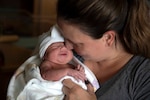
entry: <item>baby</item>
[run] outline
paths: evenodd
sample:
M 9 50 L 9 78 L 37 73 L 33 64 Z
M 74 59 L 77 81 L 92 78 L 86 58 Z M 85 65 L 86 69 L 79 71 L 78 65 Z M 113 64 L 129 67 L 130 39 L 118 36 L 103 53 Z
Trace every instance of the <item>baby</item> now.
M 70 63 L 73 58 L 73 54 L 71 50 L 67 49 L 64 44 L 64 39 L 61 35 L 59 30 L 57 26 L 55 25 L 51 31 L 50 35 L 48 36 L 41 36 L 45 38 L 41 39 L 41 40 L 39 48 L 39 54 L 42 61 L 40 65 L 40 72 L 43 79 L 53 81 L 57 81 L 61 79 L 65 76 L 70 76 L 74 77 L 77 81 L 82 80 L 83 82 L 87 79 L 86 78 L 84 71 L 84 68 L 79 65 L 75 66 L 74 66 Z
M 46 50 L 44 55 L 40 66 L 40 70 L 42 78 L 48 80 L 53 81 L 57 81 L 61 79 L 62 78 L 67 75 L 70 76 L 74 77 L 77 80 L 82 80 L 84 82 L 86 79 L 84 71 L 84 68 L 79 65 L 76 67 L 73 65 L 69 63 L 72 59 L 73 58 L 73 54 L 71 50 L 69 50 L 65 47 L 64 42 L 57 42 L 50 44 Z

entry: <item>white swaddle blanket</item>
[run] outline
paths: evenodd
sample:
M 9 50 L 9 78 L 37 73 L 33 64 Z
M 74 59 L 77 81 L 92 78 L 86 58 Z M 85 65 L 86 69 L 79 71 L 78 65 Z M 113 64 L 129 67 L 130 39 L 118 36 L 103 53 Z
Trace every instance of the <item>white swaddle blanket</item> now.
M 25 81 L 27 81 L 27 83 L 23 90 L 19 95 L 17 98 L 17 100 L 63 100 L 64 96 L 63 92 L 62 91 L 62 85 L 63 87 L 62 83 L 63 79 L 69 78 L 70 79 L 82 87 L 82 88 L 87 89 L 87 88 L 84 82 L 81 81 L 77 82 L 74 78 L 70 76 L 66 76 L 61 79 L 62 80 L 56 81 L 49 81 L 42 79 L 41 74 L 40 76 L 40 71 L 38 66 L 35 65 L 37 64 L 32 64 L 28 65 L 25 69 Z M 98 88 L 99 88 L 98 83 L 92 72 L 88 69 L 86 68 L 88 67 L 84 66 L 85 68 L 85 72 L 88 79 L 94 86 L 95 90 Z M 74 61 L 78 62 L 78 61 L 74 56 Z M 81 65 L 81 62 L 80 63 Z M 82 65 L 83 67 L 83 64 Z
M 38 55 L 36 55 L 31 57 L 21 65 L 11 79 L 8 89 L 7 98 L 9 100 L 63 100 L 64 95 L 62 91 L 62 85 L 61 81 L 65 78 L 69 78 L 71 79 L 85 89 L 86 89 L 86 85 L 82 82 L 80 80 L 79 84 L 74 78 L 67 76 L 61 79 L 60 81 L 56 82 L 47 81 L 42 79 L 40 74 L 39 69 L 37 65 L 39 65 L 40 59 Z M 99 85 L 97 80 L 95 76 L 90 70 L 89 68 L 82 63 L 75 57 L 74 58 L 75 63 L 77 62 L 83 66 L 85 70 L 85 73 L 87 78 L 91 83 L 95 89 L 96 91 L 99 87 Z
M 62 42 L 64 41 L 58 33 L 60 33 L 59 32 L 55 26 L 51 30 L 47 32 L 40 37 L 40 42 L 41 42 L 39 46 L 41 48 L 37 51 L 41 53 L 32 56 L 23 63 L 18 69 L 11 79 L 10 83 L 8 88 L 7 99 L 12 100 L 63 100 L 64 96 L 63 92 L 62 91 L 62 81 L 67 78 L 69 78 L 74 82 L 81 86 L 82 88 L 87 89 L 87 88 L 84 82 L 80 81 L 79 82 L 72 77 L 70 76 L 66 76 L 61 79 L 62 80 L 56 81 L 48 81 L 43 79 L 40 74 L 39 66 L 41 62 L 41 60 L 48 46 L 49 45 L 54 42 Z M 91 83 L 96 91 L 99 87 L 98 81 L 97 80 L 95 76 L 91 70 L 75 57 L 74 57 L 71 63 L 75 65 L 75 66 L 79 64 L 83 67 L 84 67 L 85 73 L 87 78 Z M 48 36 L 51 35 L 50 37 Z

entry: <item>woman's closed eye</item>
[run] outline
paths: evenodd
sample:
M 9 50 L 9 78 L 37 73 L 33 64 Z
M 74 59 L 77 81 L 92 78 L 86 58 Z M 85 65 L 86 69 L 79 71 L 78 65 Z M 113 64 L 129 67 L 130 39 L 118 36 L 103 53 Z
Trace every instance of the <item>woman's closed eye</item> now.
M 81 47 L 82 45 L 82 43 L 75 43 L 70 40 L 67 40 L 66 38 L 65 43 L 66 47 L 70 49 L 77 48 Z

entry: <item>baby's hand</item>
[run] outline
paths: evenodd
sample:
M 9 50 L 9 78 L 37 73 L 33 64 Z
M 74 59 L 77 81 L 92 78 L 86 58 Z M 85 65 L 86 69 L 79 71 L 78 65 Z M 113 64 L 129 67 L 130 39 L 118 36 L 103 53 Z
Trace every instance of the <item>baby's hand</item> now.
M 86 75 L 84 69 L 84 68 L 79 65 L 74 69 L 70 69 L 72 70 L 68 71 L 68 75 L 74 77 L 77 81 L 82 80 L 84 82 L 86 79 L 87 81 Z
M 85 68 L 80 65 L 77 65 L 77 67 L 75 69 L 82 72 L 85 72 L 84 69 Z

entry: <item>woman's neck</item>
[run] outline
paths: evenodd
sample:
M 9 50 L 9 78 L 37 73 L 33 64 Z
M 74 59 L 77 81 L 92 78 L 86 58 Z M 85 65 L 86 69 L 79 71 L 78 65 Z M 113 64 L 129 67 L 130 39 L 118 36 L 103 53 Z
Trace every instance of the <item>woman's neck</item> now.
M 133 55 L 126 53 L 125 54 L 121 54 L 121 55 L 114 57 L 116 58 L 106 60 L 99 62 L 86 61 L 85 63 L 91 70 L 92 71 L 93 71 L 98 80 L 102 83 L 103 83 L 108 80 L 112 77 L 119 71 L 120 71 L 121 68 L 122 70 L 122 66 L 123 68 L 125 64 L 130 60 Z

